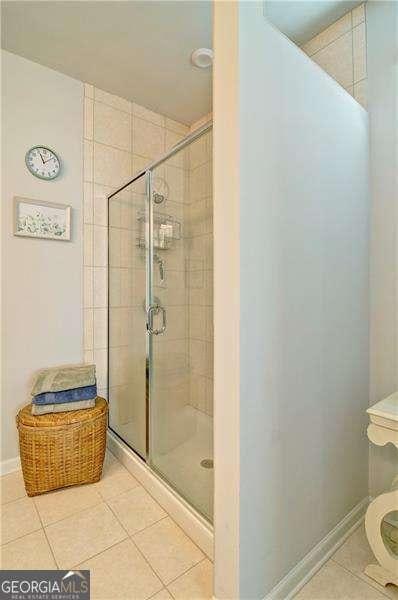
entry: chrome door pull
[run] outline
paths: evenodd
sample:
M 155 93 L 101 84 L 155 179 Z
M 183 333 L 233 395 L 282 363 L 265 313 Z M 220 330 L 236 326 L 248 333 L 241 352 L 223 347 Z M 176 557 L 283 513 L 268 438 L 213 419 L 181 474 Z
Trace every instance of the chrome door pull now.
M 159 307 L 159 309 L 162 313 L 162 326 L 160 330 L 156 330 L 159 332 L 156 334 L 162 334 L 165 332 L 167 323 L 166 314 L 166 309 L 163 307 Z
M 153 335 L 159 335 L 164 333 L 166 329 L 167 322 L 166 315 L 166 311 L 164 307 L 157 305 L 149 305 L 147 312 L 147 330 L 148 334 Z M 160 311 L 162 314 L 162 327 L 159 329 L 153 329 L 153 314 L 157 315 Z
M 147 310 L 147 320 L 146 325 L 148 334 L 152 334 L 154 333 L 153 326 L 153 315 L 154 311 L 158 309 L 157 305 L 150 305 Z

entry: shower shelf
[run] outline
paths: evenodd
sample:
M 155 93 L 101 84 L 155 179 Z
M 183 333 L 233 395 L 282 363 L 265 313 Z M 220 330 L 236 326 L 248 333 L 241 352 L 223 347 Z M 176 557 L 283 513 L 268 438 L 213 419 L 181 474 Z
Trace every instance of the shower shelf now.
M 154 212 L 153 219 L 153 248 L 163 250 L 169 249 L 174 246 L 174 241 L 181 239 L 181 223 L 174 217 L 164 213 Z M 139 229 L 138 246 L 141 248 L 147 248 L 147 237 L 146 233 L 148 224 L 147 214 L 143 212 L 138 215 L 138 221 L 140 225 Z

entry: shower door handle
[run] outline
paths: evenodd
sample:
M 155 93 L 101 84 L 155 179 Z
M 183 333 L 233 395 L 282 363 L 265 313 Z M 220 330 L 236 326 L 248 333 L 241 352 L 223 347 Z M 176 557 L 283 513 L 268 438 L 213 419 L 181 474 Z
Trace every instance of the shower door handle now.
M 150 335 L 159 335 L 164 333 L 166 329 L 167 322 L 166 315 L 166 311 L 164 307 L 157 305 L 150 305 L 147 311 L 147 330 Z M 159 329 L 153 329 L 153 315 L 160 312 L 162 313 L 162 327 Z

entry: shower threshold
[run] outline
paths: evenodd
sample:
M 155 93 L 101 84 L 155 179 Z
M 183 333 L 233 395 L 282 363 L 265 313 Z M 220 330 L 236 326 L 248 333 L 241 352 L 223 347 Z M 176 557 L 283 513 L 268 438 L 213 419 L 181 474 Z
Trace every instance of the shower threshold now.
M 139 454 L 127 441 L 133 439 L 136 426 L 133 420 L 120 425 L 117 432 L 111 430 L 155 472 L 164 480 L 186 501 L 202 516 L 211 523 L 213 512 L 213 461 L 212 457 L 213 453 L 212 435 L 213 423 L 212 417 L 191 406 L 187 405 L 183 408 L 184 421 L 188 423 L 195 423 L 195 429 L 192 435 L 185 440 L 171 448 L 155 451 L 155 459 L 152 463 Z

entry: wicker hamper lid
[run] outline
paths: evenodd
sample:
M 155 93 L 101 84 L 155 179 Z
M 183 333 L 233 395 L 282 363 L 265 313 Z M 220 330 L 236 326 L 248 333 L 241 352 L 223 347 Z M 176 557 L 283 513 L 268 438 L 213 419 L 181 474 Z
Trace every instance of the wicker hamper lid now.
M 51 413 L 37 416 L 31 414 L 31 404 L 27 405 L 20 410 L 17 416 L 17 424 L 23 425 L 29 427 L 37 427 L 41 428 L 46 427 L 54 427 L 63 426 L 75 423 L 80 423 L 94 419 L 106 413 L 107 409 L 107 403 L 105 399 L 97 396 L 95 407 L 86 409 L 57 413 Z

